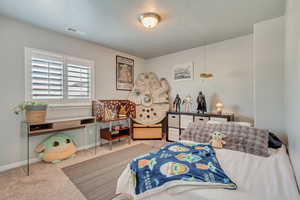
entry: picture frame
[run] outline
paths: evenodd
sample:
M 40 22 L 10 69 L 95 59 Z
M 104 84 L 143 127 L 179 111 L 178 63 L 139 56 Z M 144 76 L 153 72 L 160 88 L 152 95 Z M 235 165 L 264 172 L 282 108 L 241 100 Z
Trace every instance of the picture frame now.
M 134 85 L 134 60 L 132 59 L 117 55 L 116 58 L 116 90 L 129 91 L 130 91 L 133 89 Z
M 187 62 L 189 63 L 185 63 L 177 65 L 173 67 L 172 75 L 172 79 L 175 81 L 184 81 L 193 80 L 194 78 L 194 63 L 192 62 Z

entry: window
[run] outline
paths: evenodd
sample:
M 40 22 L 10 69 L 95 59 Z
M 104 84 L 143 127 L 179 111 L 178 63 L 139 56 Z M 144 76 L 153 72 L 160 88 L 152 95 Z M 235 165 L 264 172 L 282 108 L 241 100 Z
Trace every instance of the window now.
M 93 97 L 93 61 L 86 60 L 63 55 L 53 53 L 44 51 L 26 48 L 26 100 L 41 101 L 57 104 L 90 102 Z
M 90 87 L 91 83 L 90 79 L 91 75 L 91 68 L 83 63 L 82 64 L 79 62 L 73 59 L 67 59 L 68 61 L 66 65 L 66 69 L 67 95 L 69 99 L 90 99 L 91 97 L 91 91 Z

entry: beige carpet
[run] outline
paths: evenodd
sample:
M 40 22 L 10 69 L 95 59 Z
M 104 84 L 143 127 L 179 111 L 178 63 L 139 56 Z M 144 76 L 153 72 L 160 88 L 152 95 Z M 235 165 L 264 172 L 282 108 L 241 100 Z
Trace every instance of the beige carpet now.
M 31 165 L 31 172 L 30 176 L 27 176 L 23 168 L 18 168 L 3 172 L 0 173 L 0 200 L 86 200 L 85 196 L 81 193 L 68 177 L 64 173 L 61 169 L 69 166 L 89 160 L 100 157 L 104 155 L 143 143 L 151 145 L 154 148 L 158 148 L 166 143 L 163 141 L 154 141 L 149 140 L 145 141 L 134 141 L 128 146 L 127 141 L 123 141 L 113 144 L 113 149 L 111 152 L 107 145 L 97 148 L 97 152 L 96 156 L 93 149 L 81 151 L 76 153 L 77 157 L 69 159 L 57 164 L 47 164 L 43 162 L 36 163 Z
M 116 151 L 112 153 L 104 155 L 100 157 L 85 161 L 62 169 L 64 172 L 88 200 L 110 200 L 117 195 L 115 195 L 115 191 L 118 178 L 123 170 L 132 159 L 136 157 L 155 150 L 149 145 L 143 144 L 139 144 L 132 147 L 126 148 L 122 150 Z

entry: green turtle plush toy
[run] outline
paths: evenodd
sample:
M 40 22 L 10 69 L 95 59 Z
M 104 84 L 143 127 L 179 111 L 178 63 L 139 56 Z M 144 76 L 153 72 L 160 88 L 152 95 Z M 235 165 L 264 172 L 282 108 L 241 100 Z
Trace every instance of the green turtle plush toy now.
M 36 147 L 35 151 L 39 154 L 39 158 L 40 158 L 46 162 L 57 163 L 64 159 L 75 156 L 76 148 L 74 141 L 70 136 L 63 134 L 57 134 L 52 136 L 51 136 Z

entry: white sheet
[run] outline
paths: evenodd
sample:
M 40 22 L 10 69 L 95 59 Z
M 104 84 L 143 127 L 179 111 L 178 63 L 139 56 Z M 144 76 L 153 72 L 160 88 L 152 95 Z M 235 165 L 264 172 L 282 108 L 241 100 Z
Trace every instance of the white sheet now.
M 238 190 L 210 189 L 198 189 L 191 187 L 177 186 L 146 199 L 149 200 L 165 200 L 169 199 L 176 200 L 238 200 L 296 200 L 300 199 L 295 180 L 288 156 L 286 152 L 286 148 L 284 146 L 278 150 L 272 150 L 271 156 L 267 158 L 257 156 L 240 152 L 222 149 L 220 150 L 216 150 L 217 157 L 223 169 L 226 173 L 238 186 Z M 131 194 L 132 190 L 129 183 L 129 168 L 127 167 L 123 172 L 119 179 L 117 187 L 116 193 L 122 193 Z

